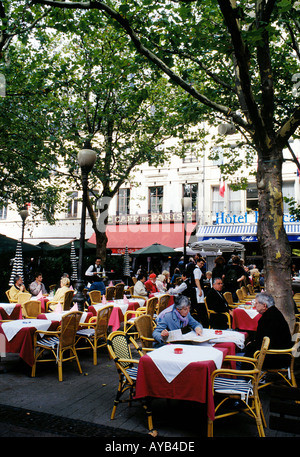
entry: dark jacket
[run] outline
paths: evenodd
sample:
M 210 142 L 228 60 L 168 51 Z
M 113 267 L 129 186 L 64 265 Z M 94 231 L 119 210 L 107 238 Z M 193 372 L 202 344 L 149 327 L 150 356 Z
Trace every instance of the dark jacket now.
M 208 293 L 206 298 L 206 302 L 209 310 L 212 310 L 218 313 L 229 313 L 230 309 L 226 300 L 222 294 L 217 291 L 213 288 L 211 288 Z M 216 315 L 212 314 L 210 316 L 210 326 L 213 328 L 217 328 L 224 329 L 228 328 L 227 322 L 227 316 L 225 316 L 220 314 Z
M 292 342 L 291 335 L 288 324 L 280 310 L 274 306 L 270 306 L 262 315 L 258 323 L 257 329 L 254 340 L 246 346 L 245 356 L 252 357 L 255 352 L 261 348 L 262 343 L 264 336 L 268 336 L 270 339 L 269 349 L 287 349 L 292 347 Z M 290 357 L 279 355 L 267 355 L 265 359 L 264 366 L 266 368 L 281 368 L 285 366 L 289 363 Z

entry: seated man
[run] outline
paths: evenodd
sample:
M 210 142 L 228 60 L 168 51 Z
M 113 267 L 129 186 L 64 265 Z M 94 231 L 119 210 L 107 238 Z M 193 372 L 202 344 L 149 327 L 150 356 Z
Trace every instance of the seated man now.
M 144 284 L 146 281 L 146 273 L 141 272 L 138 277 L 137 279 L 138 279 L 135 285 L 134 286 L 133 295 L 138 296 L 143 296 L 147 297 L 148 293 L 146 289 Z
M 35 275 L 35 281 L 32 282 L 29 286 L 29 292 L 34 296 L 40 295 L 39 294 L 41 291 L 43 295 L 48 293 L 42 281 L 43 280 L 42 273 L 37 272 Z
M 10 288 L 9 293 L 10 299 L 15 302 L 19 301 L 18 300 L 18 296 L 20 292 L 26 292 L 25 285 L 23 284 L 23 280 L 21 276 L 17 275 L 14 279 L 14 285 Z
M 101 295 L 105 295 L 106 288 L 103 281 L 101 277 L 97 275 L 96 275 L 91 278 L 92 285 L 88 288 L 88 292 L 95 290 L 99 290 L 101 293 Z
M 259 293 L 256 297 L 256 310 L 262 315 L 258 323 L 257 330 L 255 334 L 254 339 L 247 344 L 245 350 L 245 356 L 252 357 L 255 352 L 261 348 L 263 338 L 267 335 L 270 339 L 269 349 L 287 349 L 292 347 L 292 342 L 291 335 L 288 324 L 283 315 L 278 308 L 276 308 L 274 299 L 270 294 L 264 293 Z M 267 355 L 264 362 L 264 368 L 281 368 L 288 365 L 290 358 L 285 355 Z
M 229 327 L 228 326 L 227 316 L 221 314 L 222 313 L 228 313 L 232 316 L 232 311 L 228 305 L 228 304 L 222 293 L 223 286 L 223 282 L 221 278 L 215 278 L 213 280 L 212 287 L 207 294 L 206 301 L 208 309 L 220 314 L 210 314 L 210 326 L 213 328 L 225 329 Z
M 157 320 L 157 325 L 153 333 L 153 337 L 156 341 L 153 343 L 153 347 L 159 347 L 165 344 L 169 334 L 169 331 L 181 329 L 183 333 L 186 333 L 187 331 L 194 330 L 197 335 L 201 335 L 203 329 L 202 325 L 191 316 L 190 311 L 190 301 L 188 297 L 182 295 L 180 296 L 176 296 L 174 300 L 174 305 L 167 308 L 160 314 Z
M 149 275 L 149 279 L 145 282 L 146 291 L 147 290 L 149 294 L 158 292 L 158 291 L 157 287 L 155 283 L 156 283 L 156 275 L 153 273 Z

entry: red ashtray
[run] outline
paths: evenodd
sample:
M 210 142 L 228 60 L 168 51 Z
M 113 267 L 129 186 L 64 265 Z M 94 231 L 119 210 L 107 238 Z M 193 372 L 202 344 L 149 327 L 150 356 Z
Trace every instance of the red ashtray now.
M 222 335 L 222 330 L 215 330 L 215 334 L 218 335 Z
M 174 353 L 177 354 L 182 354 L 183 353 L 183 349 L 181 348 L 174 348 Z

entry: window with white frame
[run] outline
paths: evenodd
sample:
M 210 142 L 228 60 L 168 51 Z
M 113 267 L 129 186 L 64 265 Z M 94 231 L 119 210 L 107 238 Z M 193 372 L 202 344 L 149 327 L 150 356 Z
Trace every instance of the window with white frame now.
M 192 204 L 192 212 L 197 211 L 198 193 L 198 183 L 187 183 L 183 184 L 183 197 L 187 197 L 191 198 Z
M 212 213 L 214 214 L 224 211 L 224 199 L 225 198 L 221 197 L 219 190 L 219 186 L 212 186 Z
M 282 187 L 282 191 L 283 197 L 291 198 L 295 198 L 295 190 L 294 181 L 286 181 L 288 182 L 283 182 Z M 284 213 L 289 213 L 289 208 L 288 203 L 284 202 L 283 203 L 283 209 Z
M 117 210 L 119 215 L 125 215 L 130 214 L 130 188 L 120 188 L 118 192 L 118 208 Z
M 78 214 L 78 192 L 70 192 L 72 193 L 68 193 L 67 212 L 66 217 L 69 218 L 76 218 Z
M 255 183 L 249 183 L 246 192 L 246 209 L 249 213 L 249 211 L 254 211 L 258 210 L 258 191 L 257 187 Z
M 149 190 L 149 209 L 150 213 L 162 213 L 163 209 L 163 186 L 158 186 L 154 187 L 150 187 Z
M 234 191 L 230 186 L 229 189 L 229 196 L 228 205 L 229 213 L 236 214 L 237 214 L 241 213 L 242 209 L 242 192 L 243 191 L 239 190 Z
M 1 206 L 0 207 L 0 220 L 4 220 L 7 219 L 7 206 L 5 205 Z

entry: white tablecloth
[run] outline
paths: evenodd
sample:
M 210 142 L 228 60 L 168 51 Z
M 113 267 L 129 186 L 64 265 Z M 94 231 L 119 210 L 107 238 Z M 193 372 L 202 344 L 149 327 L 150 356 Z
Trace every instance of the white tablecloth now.
M 205 329 L 207 328 L 203 329 L 203 336 L 207 336 L 211 339 L 208 341 L 212 344 L 226 342 L 231 342 L 237 344 L 235 345 L 241 349 L 245 348 L 244 347 L 245 339 L 245 335 L 242 333 L 237 331 L 231 330 L 222 330 L 222 334 L 221 335 L 215 334 L 215 330 L 213 329 Z
M 3 323 L 2 326 L 3 331 L 8 341 L 11 341 L 14 337 L 22 328 L 27 327 L 33 327 L 38 330 L 42 330 L 47 331 L 51 324 L 51 321 L 39 319 L 18 319 L 20 320 L 16 320 L 8 322 Z
M 238 308 L 243 309 L 251 319 L 253 319 L 259 314 L 256 309 L 250 308 L 246 308 L 247 305 L 241 305 L 239 306 L 238 307 Z
M 48 313 L 43 313 L 47 320 L 54 321 L 61 321 L 63 315 L 67 314 L 71 311 L 55 312 L 56 311 Z M 81 317 L 80 319 L 80 323 L 84 323 L 86 320 L 88 312 L 83 312 Z
M 217 368 L 221 367 L 223 359 L 223 352 L 210 346 L 201 346 L 173 344 L 168 344 L 166 345 L 147 353 L 147 354 L 153 361 L 162 374 L 169 383 L 190 363 L 210 360 L 214 361 Z M 182 354 L 174 354 L 174 348 L 182 348 Z
M 0 303 L 0 307 L 9 315 L 11 315 L 14 309 L 15 309 L 16 303 Z

